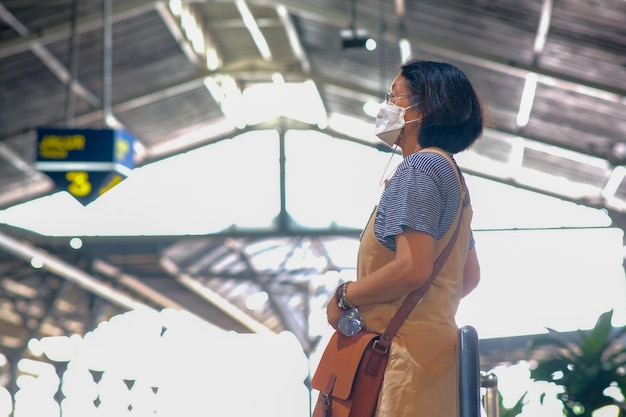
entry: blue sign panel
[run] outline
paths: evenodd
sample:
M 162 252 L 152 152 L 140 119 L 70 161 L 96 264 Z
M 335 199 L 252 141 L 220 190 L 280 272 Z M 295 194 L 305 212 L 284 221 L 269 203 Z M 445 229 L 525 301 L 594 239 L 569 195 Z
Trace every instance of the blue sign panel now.
M 86 205 L 93 201 L 128 176 L 134 167 L 134 156 L 133 147 L 135 138 L 128 132 L 120 129 L 83 129 L 39 128 L 37 132 L 37 152 L 36 167 L 51 178 L 57 187 L 68 192 L 82 204 Z

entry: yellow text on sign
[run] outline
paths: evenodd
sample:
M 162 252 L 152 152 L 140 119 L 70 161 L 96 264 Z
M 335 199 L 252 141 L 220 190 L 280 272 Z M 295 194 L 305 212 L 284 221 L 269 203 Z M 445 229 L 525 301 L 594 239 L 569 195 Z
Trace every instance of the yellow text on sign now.
M 75 135 L 44 135 L 39 144 L 39 155 L 44 158 L 55 159 L 64 159 L 68 157 L 68 152 L 75 150 L 85 150 L 86 139 L 84 135 L 77 134 Z
M 131 146 L 129 142 L 128 141 L 121 138 L 118 138 L 115 143 L 115 156 L 116 160 L 122 160 L 128 155 L 131 150 Z

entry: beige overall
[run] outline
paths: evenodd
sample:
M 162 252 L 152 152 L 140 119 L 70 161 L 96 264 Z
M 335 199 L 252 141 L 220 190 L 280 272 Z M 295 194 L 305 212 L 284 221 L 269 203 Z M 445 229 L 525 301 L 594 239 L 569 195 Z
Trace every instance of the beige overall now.
M 472 211 L 468 200 L 457 241 L 441 271 L 393 340 L 375 417 L 458 417 L 457 346 L 457 328 L 455 316 L 463 288 L 463 272 L 469 246 Z M 379 244 L 374 234 L 375 210 L 362 236 L 358 254 L 357 277 L 365 276 L 394 259 L 396 253 Z M 368 330 L 382 333 L 404 297 L 394 301 L 358 307 Z M 453 233 L 459 218 L 459 214 L 444 237 L 436 242 L 437 255 L 443 250 Z M 456 168 L 454 164 L 443 151 L 433 148 L 421 150 L 441 153 Z M 465 201 L 466 191 L 463 187 L 461 202 Z

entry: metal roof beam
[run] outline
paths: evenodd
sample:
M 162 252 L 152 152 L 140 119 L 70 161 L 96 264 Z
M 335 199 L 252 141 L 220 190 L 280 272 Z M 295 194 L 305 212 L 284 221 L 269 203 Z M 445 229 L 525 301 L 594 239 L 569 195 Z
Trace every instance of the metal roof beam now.
M 43 263 L 43 268 L 59 276 L 68 280 L 90 292 L 115 305 L 128 310 L 143 309 L 147 309 L 151 310 L 152 308 L 103 283 L 96 278 L 73 266 L 41 249 L 13 238 L 6 234 L 0 232 L 0 249 L 17 257 L 29 263 L 34 259 L 40 259 Z
M 284 27 L 289 43 L 294 54 L 300 63 L 302 70 L 308 74 L 311 70 L 311 66 L 305 50 L 301 42 L 294 24 L 293 20 L 289 14 L 287 8 L 282 5 L 276 6 L 276 11 Z
M 0 59 L 30 50 L 34 43 L 47 44 L 67 39 L 71 36 L 71 24 L 69 23 L 52 27 L 40 33 L 30 33 L 16 40 L 0 43 Z M 158 2 L 151 0 L 135 0 L 116 3 L 117 6 L 112 9 L 111 22 L 115 23 L 144 13 L 148 10 L 155 8 Z M 102 13 L 94 13 L 94 14 L 80 18 L 77 25 L 77 33 L 80 34 L 90 31 L 102 28 L 103 22 L 102 17 Z

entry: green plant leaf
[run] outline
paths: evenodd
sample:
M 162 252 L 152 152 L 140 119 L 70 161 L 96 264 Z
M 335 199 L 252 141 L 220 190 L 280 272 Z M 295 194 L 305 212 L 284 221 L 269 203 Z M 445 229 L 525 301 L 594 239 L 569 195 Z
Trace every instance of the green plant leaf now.
M 610 334 L 612 327 L 611 323 L 613 314 L 613 310 L 610 310 L 600 315 L 593 329 L 587 334 L 580 332 L 581 338 L 581 350 L 585 358 L 590 361 L 595 360 L 600 357 L 604 350 L 609 347 L 610 338 Z
M 527 401 L 526 399 L 528 392 L 527 390 L 510 409 L 503 406 L 503 398 L 501 394 L 502 393 L 498 393 L 499 407 L 499 417 L 515 417 L 522 413 L 522 410 Z
M 623 395 L 626 391 L 626 375 L 619 374 L 621 368 L 626 367 L 626 347 L 620 340 L 626 333 L 626 326 L 614 330 L 611 324 L 614 311 L 610 310 L 599 315 L 594 327 L 588 331 L 577 331 L 575 339 L 567 340 L 565 335 L 550 329 L 548 334 L 538 335 L 532 340 L 530 346 L 535 349 L 542 349 L 542 354 L 548 351 L 548 356 L 539 360 L 535 369 L 531 369 L 531 379 L 553 382 L 562 387 L 564 392 L 558 396 L 568 417 L 591 417 L 593 411 L 606 405 L 615 403 L 614 399 L 603 394 L 606 388 L 616 383 Z M 563 376 L 555 381 L 554 377 L 557 373 Z M 625 410 L 624 404 L 618 404 Z
M 571 349 L 570 343 L 560 334 L 554 330 L 548 329 L 551 332 L 547 334 L 540 334 L 535 336 L 531 339 L 529 343 L 529 347 L 534 350 L 543 347 L 553 348 L 558 349 L 562 349 L 561 354 L 565 356 L 573 358 L 576 354 Z
M 563 373 L 563 377 L 565 378 L 566 374 L 569 373 L 568 368 L 572 361 L 567 358 L 557 358 L 553 357 L 545 360 L 537 364 L 535 368 L 531 370 L 531 378 L 536 380 L 554 382 L 560 385 L 560 380 L 555 380 L 554 377 L 555 373 L 559 372 Z

